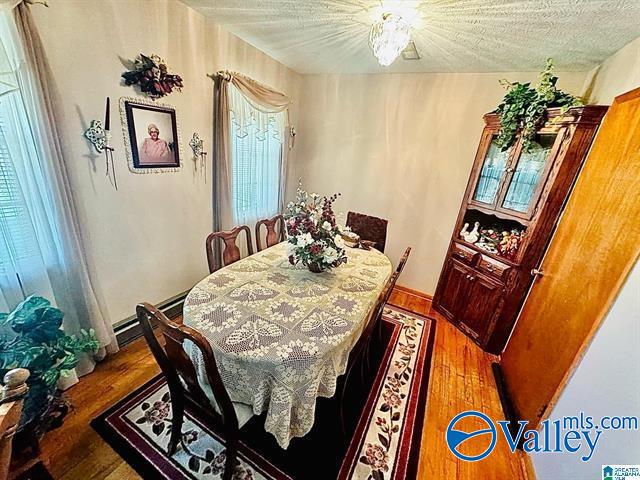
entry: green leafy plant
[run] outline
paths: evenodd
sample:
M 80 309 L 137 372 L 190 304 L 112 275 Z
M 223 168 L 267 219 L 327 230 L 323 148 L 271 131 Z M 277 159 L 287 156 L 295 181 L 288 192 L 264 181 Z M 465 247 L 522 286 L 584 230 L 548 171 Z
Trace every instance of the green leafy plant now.
M 56 393 L 56 385 L 60 377 L 65 375 L 78 364 L 80 353 L 96 352 L 99 344 L 94 331 L 82 330 L 79 336 L 66 334 L 61 328 L 64 313 L 50 305 L 49 301 L 42 297 L 30 296 L 9 313 L 0 313 L 0 378 L 13 368 L 25 368 L 29 370 L 30 376 L 27 382 L 29 389 L 25 402 L 21 424 L 24 424 L 45 414 Z
M 495 111 L 500 115 L 501 127 L 497 140 L 499 146 L 504 151 L 511 147 L 516 141 L 518 131 L 522 131 L 523 147 L 524 151 L 529 151 L 533 148 L 536 129 L 544 120 L 547 108 L 562 107 L 563 112 L 574 106 L 579 106 L 583 104 L 582 100 L 556 88 L 558 77 L 553 75 L 554 64 L 552 59 L 548 59 L 544 70 L 540 75 L 538 83 L 534 89 L 530 83 L 510 82 L 501 79 L 501 84 L 507 88 L 507 92 L 502 102 Z

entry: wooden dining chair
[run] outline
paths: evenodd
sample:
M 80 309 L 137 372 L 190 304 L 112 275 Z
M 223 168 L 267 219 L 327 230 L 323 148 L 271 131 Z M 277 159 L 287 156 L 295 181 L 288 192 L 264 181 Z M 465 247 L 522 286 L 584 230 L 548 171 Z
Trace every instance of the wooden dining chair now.
M 406 264 L 411 251 L 411 247 L 407 247 L 396 268 L 389 281 L 389 288 L 384 299 L 383 311 L 394 289 L 398 279 L 402 272 Z M 378 345 L 382 345 L 383 331 L 381 317 L 377 322 L 375 329 L 377 332 Z M 366 348 L 366 353 L 365 357 L 366 369 L 369 370 L 371 358 L 370 348 L 371 341 L 370 338 Z
M 362 333 L 349 355 L 347 371 L 343 382 L 339 400 L 340 418 L 343 433 L 346 433 L 345 418 L 345 407 L 347 406 L 345 401 L 346 393 L 351 383 L 353 371 L 359 365 L 361 369 L 361 382 L 364 378 L 363 372 L 364 356 L 371 336 L 374 328 L 379 318 L 381 317 L 385 303 L 383 299 L 388 298 L 387 291 L 390 287 L 391 281 L 391 277 L 387 282 L 377 298 L 373 308 L 367 319 Z
M 244 404 L 231 401 L 220 376 L 211 346 L 204 336 L 195 329 L 172 322 L 164 314 L 149 303 L 141 303 L 136 307 L 137 317 L 148 345 L 166 379 L 170 394 L 172 410 L 171 431 L 168 452 L 169 456 L 173 455 L 181 441 L 185 404 L 193 406 L 207 418 L 219 422 L 223 428 L 226 444 L 226 463 L 222 479 L 230 480 L 236 465 L 239 430 L 253 415 L 252 407 Z M 187 340 L 195 344 L 202 354 L 206 376 L 207 384 L 204 388 L 198 380 L 196 368 L 184 348 L 184 344 Z M 154 333 L 152 322 L 158 327 L 165 341 L 163 346 Z M 211 391 L 208 396 L 204 390 Z
M 392 277 L 395 276 L 391 289 L 387 293 L 387 298 L 385 298 L 385 304 L 387 303 L 395 285 L 405 266 L 408 260 L 408 258 L 411 252 L 411 247 L 407 247 L 396 268 Z
M 350 211 L 349 211 L 347 215 L 346 225 L 363 240 L 374 242 L 374 247 L 381 252 L 384 252 L 386 241 L 388 221 L 384 219 Z
M 256 247 L 258 252 L 262 251 L 264 248 L 268 248 L 282 242 L 286 238 L 285 227 L 285 221 L 283 215 L 277 215 L 269 219 L 265 219 L 259 220 L 256 224 L 255 229 Z M 261 239 L 261 227 L 264 225 L 266 229 L 265 247 L 263 247 Z M 279 222 L 279 228 L 276 228 Z
M 244 231 L 246 238 L 246 243 L 248 255 L 253 255 L 253 248 L 250 229 L 245 225 L 235 227 L 229 231 L 224 231 L 214 232 L 208 235 L 205 242 L 208 264 L 210 273 L 212 273 L 220 268 L 231 264 L 241 259 L 241 252 L 236 242 L 239 235 Z M 224 246 L 222 253 L 222 265 L 218 265 L 215 250 L 215 242 L 223 241 Z

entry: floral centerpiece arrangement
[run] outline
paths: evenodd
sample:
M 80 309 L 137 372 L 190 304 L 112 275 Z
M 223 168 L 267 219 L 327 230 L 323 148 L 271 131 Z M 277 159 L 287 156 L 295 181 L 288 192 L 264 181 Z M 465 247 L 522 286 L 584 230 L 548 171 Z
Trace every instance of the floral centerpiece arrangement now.
M 183 87 L 183 80 L 180 75 L 168 73 L 169 68 L 166 62 L 159 55 L 152 54 L 148 56 L 141 53 L 133 62 L 133 69 L 122 74 L 125 85 L 139 85 L 141 91 L 146 94 L 154 100 L 169 94 L 174 90 L 180 91 Z
M 310 271 L 318 273 L 324 270 L 336 267 L 347 261 L 343 241 L 340 235 L 340 230 L 336 223 L 335 215 L 332 206 L 339 194 L 335 194 L 330 197 L 322 197 L 314 193 L 308 194 L 302 187 L 301 182 L 297 189 L 295 201 L 288 204 L 288 212 L 285 216 L 288 235 L 288 250 L 289 262 L 293 265 L 300 263 L 306 266 Z

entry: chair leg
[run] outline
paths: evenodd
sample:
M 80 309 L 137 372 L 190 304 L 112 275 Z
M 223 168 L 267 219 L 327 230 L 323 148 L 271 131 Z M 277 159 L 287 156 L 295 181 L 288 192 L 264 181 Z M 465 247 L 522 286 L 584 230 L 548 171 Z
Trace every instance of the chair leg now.
M 382 349 L 383 345 L 383 334 L 382 319 L 382 315 L 378 322 L 377 329 L 378 344 L 379 344 Z
M 226 450 L 225 469 L 223 473 L 222 480 L 231 480 L 236 467 L 237 459 L 237 446 L 238 440 L 237 433 L 229 434 L 227 431 L 226 446 Z
M 168 450 L 169 456 L 172 456 L 176 451 L 181 439 L 181 433 L 184 415 L 184 395 L 180 392 L 171 392 L 172 418 L 171 432 Z
M 344 380 L 339 401 L 340 416 L 341 426 L 343 436 L 347 435 L 346 434 L 345 417 L 345 400 L 346 392 L 349 384 L 349 380 L 354 367 L 358 360 L 358 356 L 355 356 L 352 362 L 349 366 L 346 374 Z

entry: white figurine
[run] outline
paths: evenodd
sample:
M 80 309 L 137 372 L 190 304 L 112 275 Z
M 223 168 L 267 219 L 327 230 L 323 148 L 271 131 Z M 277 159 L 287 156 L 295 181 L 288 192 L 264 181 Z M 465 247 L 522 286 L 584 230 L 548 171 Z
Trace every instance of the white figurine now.
M 467 242 L 473 244 L 478 241 L 479 237 L 478 228 L 479 230 L 479 222 L 475 222 L 474 227 L 474 228 L 470 233 L 466 235 L 465 240 Z
M 468 231 L 469 224 L 467 223 L 465 223 L 462 230 L 458 233 L 461 238 L 466 240 L 466 236 L 467 236 L 469 232 Z

